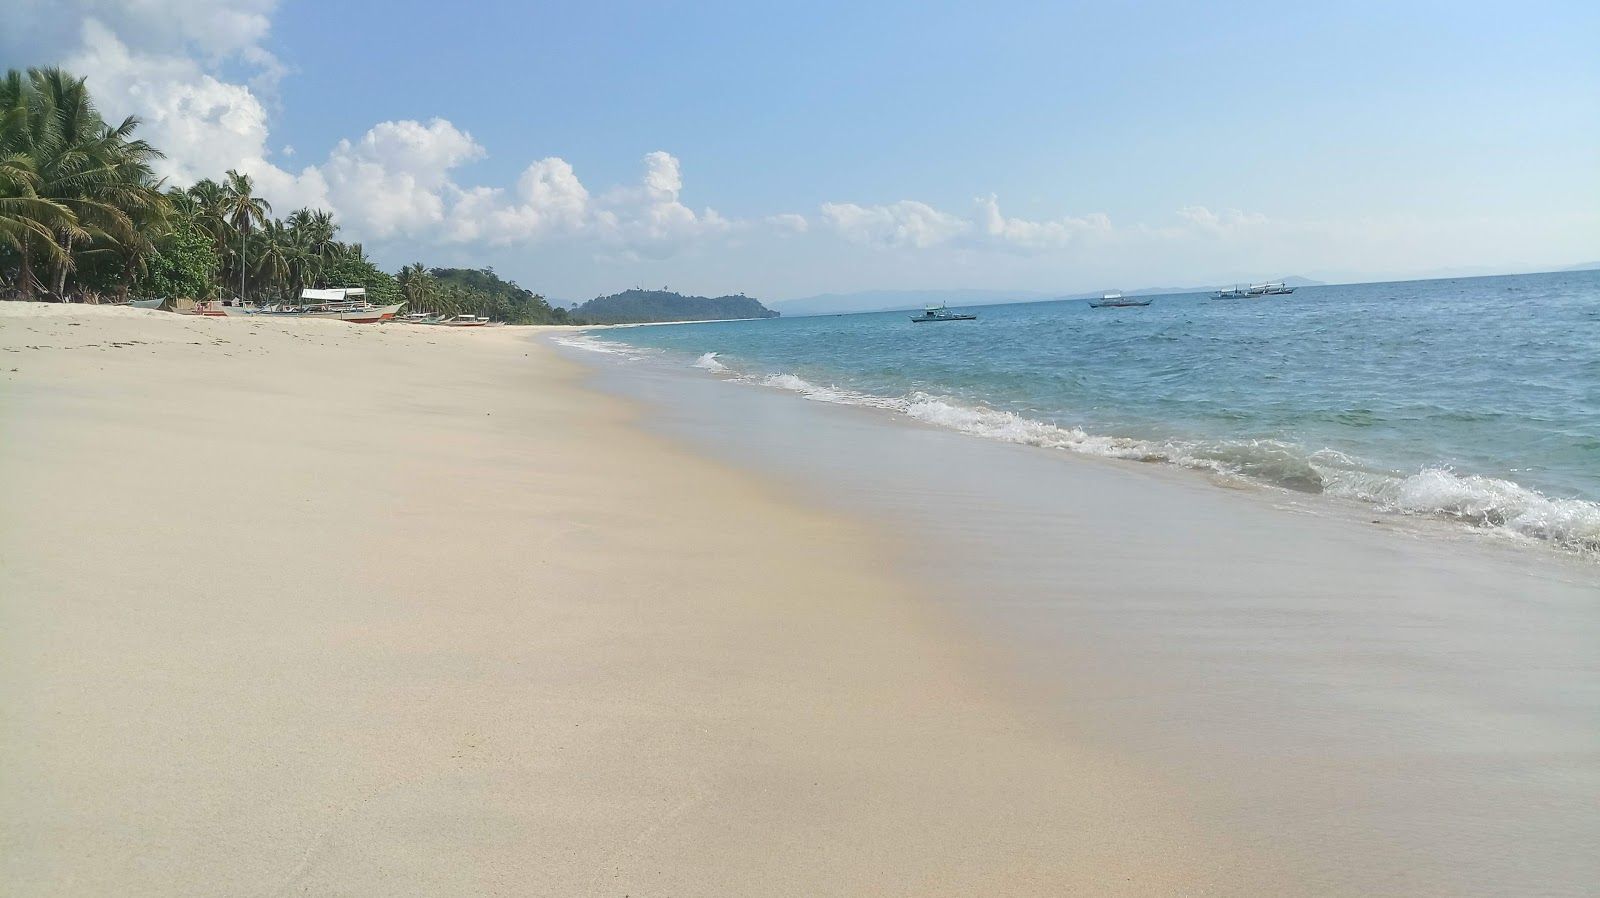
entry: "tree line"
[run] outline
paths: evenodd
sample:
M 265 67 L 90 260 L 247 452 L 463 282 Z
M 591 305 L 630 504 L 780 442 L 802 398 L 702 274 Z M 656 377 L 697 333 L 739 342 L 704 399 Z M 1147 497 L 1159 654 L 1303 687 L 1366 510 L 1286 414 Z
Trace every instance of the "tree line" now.
M 204 179 L 186 188 L 167 185 L 152 169 L 164 153 L 135 134 L 140 123 L 134 116 L 110 124 L 98 112 L 84 81 L 56 68 L 10 69 L 0 84 L 0 298 L 49 301 L 120 302 L 132 296 L 187 298 L 202 301 L 237 297 L 249 302 L 294 302 L 306 287 L 365 287 L 373 303 L 407 302 L 413 311 L 481 315 L 514 323 L 568 323 L 567 311 L 549 306 L 542 297 L 496 277 L 491 270 L 430 269 L 417 262 L 394 276 L 374 265 L 359 242 L 340 242 L 335 217 L 323 209 L 300 208 L 278 218 L 249 175 L 229 169 L 220 179 Z

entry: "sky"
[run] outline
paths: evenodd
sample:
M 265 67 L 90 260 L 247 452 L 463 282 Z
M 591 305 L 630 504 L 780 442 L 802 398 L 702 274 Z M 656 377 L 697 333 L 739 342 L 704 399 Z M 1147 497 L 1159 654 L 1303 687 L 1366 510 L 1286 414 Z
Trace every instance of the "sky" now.
M 106 117 L 140 116 L 141 134 L 167 152 L 159 173 L 180 185 L 233 168 L 251 173 L 280 216 L 301 206 L 327 207 L 380 265 L 485 266 L 551 298 L 582 299 L 635 286 L 775 299 L 860 290 L 960 288 L 1052 292 L 1219 284 L 1297 275 L 1335 282 L 1550 269 L 1600 258 L 1600 3 L 1136 3 L 740 2 L 428 3 L 402 0 L 0 0 L 0 66 L 59 65 L 86 77 Z

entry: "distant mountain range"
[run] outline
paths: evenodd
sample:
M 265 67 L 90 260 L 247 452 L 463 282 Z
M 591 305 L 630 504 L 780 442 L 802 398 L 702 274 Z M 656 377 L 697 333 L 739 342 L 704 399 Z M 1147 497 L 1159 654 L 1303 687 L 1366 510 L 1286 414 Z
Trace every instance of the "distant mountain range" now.
M 780 313 L 767 308 L 755 299 L 740 294 L 715 297 L 687 296 L 673 292 L 633 289 L 616 294 L 594 298 L 572 309 L 572 317 L 587 324 L 613 324 L 763 318 L 778 317 Z
M 834 294 L 824 294 L 774 302 L 774 307 L 789 315 L 818 315 L 903 310 L 941 303 L 952 307 L 1079 299 L 1098 298 L 1115 287 L 1066 295 L 1037 291 L 1005 291 L 974 289 L 934 290 L 887 290 Z M 1158 295 L 1209 292 L 1234 286 L 1234 284 L 1194 287 L 1148 287 L 1135 290 L 1121 291 L 1126 295 Z M 1291 286 L 1318 286 L 1325 282 L 1295 276 L 1277 278 Z

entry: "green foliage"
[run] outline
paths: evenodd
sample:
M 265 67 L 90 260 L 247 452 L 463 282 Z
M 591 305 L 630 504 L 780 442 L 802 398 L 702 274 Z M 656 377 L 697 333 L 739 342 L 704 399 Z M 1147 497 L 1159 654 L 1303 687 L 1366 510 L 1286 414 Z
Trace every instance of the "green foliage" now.
M 492 269 L 427 269 L 420 263 L 405 268 L 398 279 L 368 261 L 360 243 L 340 243 L 331 213 L 302 208 L 279 220 L 248 174 L 229 169 L 220 180 L 204 179 L 187 188 L 163 189 L 150 168 L 161 152 L 133 135 L 140 122 L 131 117 L 114 126 L 102 120 L 83 81 L 55 68 L 11 70 L 0 81 L 0 293 L 67 300 L 99 294 L 208 298 L 238 296 L 248 300 L 293 303 L 305 287 L 366 287 L 368 299 L 377 305 L 408 301 L 414 311 L 480 315 L 507 322 L 529 324 L 568 323 L 568 311 L 551 307 L 541 296 L 496 276 Z
M 368 260 L 357 244 L 352 250 L 331 258 L 323 266 L 317 285 L 324 287 L 366 287 L 369 301 L 375 304 L 384 305 L 399 302 L 403 299 L 395 277 L 381 270 Z
M 135 283 L 134 292 L 141 296 L 202 299 L 209 298 L 215 291 L 214 282 L 218 260 L 213 251 L 211 239 L 191 221 L 180 221 L 169 235 L 157 245 L 155 254 L 148 261 L 145 272 Z
M 418 311 L 434 311 L 450 314 L 474 314 L 514 324 L 566 324 L 571 322 L 566 310 L 551 307 L 541 296 L 500 278 L 489 268 L 481 269 L 434 268 L 426 273 L 436 285 L 436 295 Z
M 636 288 L 617 294 L 592 299 L 573 310 L 572 317 L 584 323 L 607 324 L 760 318 L 778 317 L 780 313 L 766 308 L 759 301 L 741 294 L 716 297 L 688 296 L 666 291 L 648 291 Z

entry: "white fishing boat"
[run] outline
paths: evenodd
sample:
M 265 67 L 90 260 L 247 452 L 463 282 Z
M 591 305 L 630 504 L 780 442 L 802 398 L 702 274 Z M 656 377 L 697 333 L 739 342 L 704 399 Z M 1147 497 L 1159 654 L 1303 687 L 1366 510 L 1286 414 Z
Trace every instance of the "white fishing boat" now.
M 163 297 L 158 298 L 140 299 L 129 300 L 127 304 L 130 307 L 148 309 L 159 309 L 167 300 Z
M 950 311 L 942 304 L 927 306 L 921 315 L 912 316 L 910 320 L 917 323 L 943 321 L 976 320 L 977 316 L 973 314 L 966 314 Z
M 1253 296 L 1268 295 L 1285 295 L 1292 294 L 1296 288 L 1287 286 L 1284 282 L 1273 282 L 1263 284 L 1253 285 L 1248 288 L 1248 293 Z
M 373 323 L 394 318 L 403 303 L 375 307 L 366 298 L 366 289 L 362 287 L 324 289 L 308 288 L 302 290 L 299 305 L 282 304 L 269 307 L 222 306 L 228 316 L 250 316 L 294 318 L 318 318 L 344 321 L 352 323 Z
M 1244 286 L 1237 285 L 1230 290 L 1218 290 L 1211 298 L 1216 299 L 1248 298 L 1253 297 L 1293 294 L 1296 288 L 1288 286 L 1283 282 L 1271 282 Z
M 487 326 L 490 322 L 489 318 L 473 315 L 457 315 L 455 316 L 435 323 L 445 326 L 456 327 L 472 327 Z
M 1121 292 L 1108 292 L 1098 301 L 1090 301 L 1089 306 L 1093 308 L 1109 308 L 1140 307 L 1149 306 L 1152 302 L 1151 298 L 1141 300 L 1122 296 Z

